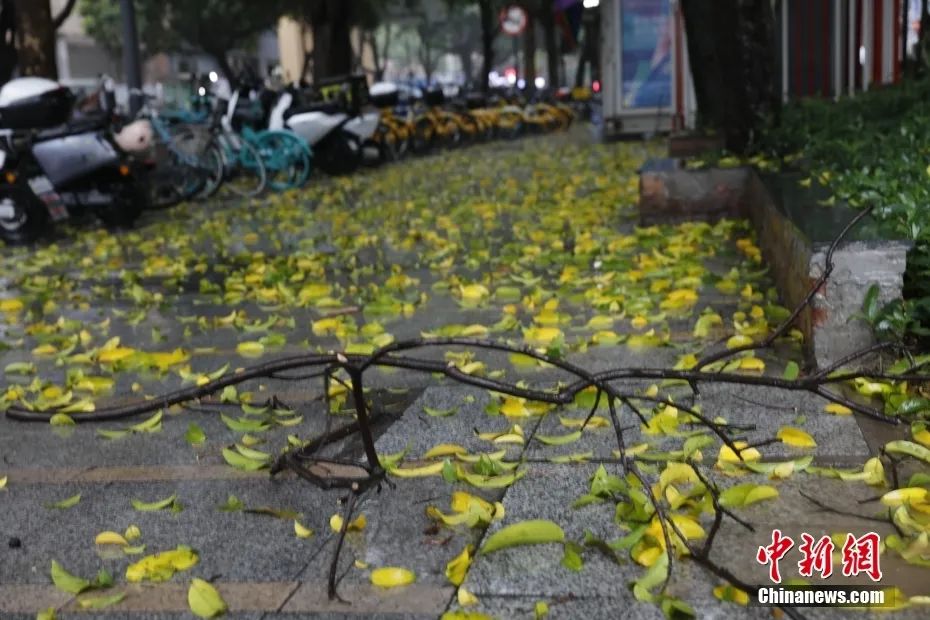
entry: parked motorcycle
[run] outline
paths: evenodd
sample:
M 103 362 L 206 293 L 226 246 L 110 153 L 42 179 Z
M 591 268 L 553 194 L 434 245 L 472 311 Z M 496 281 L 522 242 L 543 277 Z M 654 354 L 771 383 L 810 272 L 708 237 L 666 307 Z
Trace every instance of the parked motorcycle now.
M 272 130 L 289 129 L 306 140 L 313 150 L 315 164 L 326 173 L 335 175 L 348 174 L 356 170 L 363 161 L 365 147 L 376 131 L 380 117 L 378 113 L 363 115 L 361 109 L 367 98 L 367 84 L 364 76 L 355 76 L 345 79 L 335 79 L 316 84 L 315 89 L 320 93 L 334 93 L 328 99 L 302 102 L 298 99 L 307 93 L 292 86 L 283 92 L 271 112 L 268 128 Z
M 46 230 L 49 224 L 85 214 L 95 214 L 105 225 L 121 227 L 131 225 L 142 211 L 146 201 L 144 165 L 131 154 L 144 152 L 151 144 L 151 129 L 147 124 L 133 123 L 116 132 L 112 131 L 106 112 L 81 118 L 72 118 L 73 93 L 54 81 L 35 77 L 13 79 L 0 89 L 0 238 L 9 243 L 26 243 L 34 240 Z

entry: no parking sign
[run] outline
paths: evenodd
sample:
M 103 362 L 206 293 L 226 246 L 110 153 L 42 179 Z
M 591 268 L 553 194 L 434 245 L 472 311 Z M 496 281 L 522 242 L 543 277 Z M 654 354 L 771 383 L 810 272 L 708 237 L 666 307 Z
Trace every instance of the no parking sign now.
M 526 10 L 520 6 L 516 5 L 510 5 L 501 10 L 499 17 L 499 21 L 502 32 L 509 36 L 519 36 L 526 28 L 528 21 L 528 16 Z

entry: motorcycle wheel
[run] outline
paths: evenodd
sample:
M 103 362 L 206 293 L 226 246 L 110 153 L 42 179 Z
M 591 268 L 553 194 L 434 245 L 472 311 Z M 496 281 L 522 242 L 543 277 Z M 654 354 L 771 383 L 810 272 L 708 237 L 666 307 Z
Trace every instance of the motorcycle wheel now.
M 347 131 L 338 131 L 325 138 L 319 145 L 319 153 L 315 155 L 315 162 L 323 172 L 335 176 L 349 174 L 358 169 L 362 161 L 362 146 L 357 136 Z
M 0 202 L 11 201 L 13 210 L 12 218 L 0 215 L 0 237 L 6 244 L 15 245 L 31 243 L 37 239 L 47 226 L 48 218 L 48 213 L 43 202 L 30 191 L 20 186 L 0 193 Z
M 144 183 L 137 179 L 130 177 L 120 181 L 115 181 L 112 190 L 113 199 L 110 204 L 97 210 L 96 215 L 106 227 L 118 229 L 130 228 L 148 205 L 149 199 L 149 193 Z

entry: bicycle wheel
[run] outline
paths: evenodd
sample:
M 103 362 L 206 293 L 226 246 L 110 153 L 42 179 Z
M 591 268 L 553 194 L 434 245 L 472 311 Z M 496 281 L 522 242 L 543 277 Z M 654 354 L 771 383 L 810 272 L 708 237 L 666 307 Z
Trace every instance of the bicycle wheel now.
M 167 145 L 175 161 L 175 167 L 179 169 L 177 178 L 179 185 L 178 190 L 183 199 L 205 199 L 215 194 L 223 180 L 224 172 L 224 164 L 221 151 L 217 143 L 204 128 L 187 125 L 179 125 L 171 128 L 171 143 Z
M 236 136 L 230 136 L 232 148 L 231 155 L 228 159 L 229 165 L 227 169 L 222 189 L 241 198 L 250 198 L 258 196 L 265 189 L 267 181 L 266 170 L 260 154 L 256 147 Z
M 197 159 L 196 167 L 199 175 L 203 181 L 202 186 L 196 197 L 199 199 L 205 199 L 211 197 L 217 193 L 224 180 L 225 174 L 225 165 L 222 150 L 215 141 L 211 141 L 207 146 L 205 150 Z
M 266 172 L 268 186 L 275 191 L 283 191 L 289 189 L 302 187 L 308 180 L 312 167 L 309 147 L 304 140 L 297 135 L 281 131 L 269 131 L 260 133 L 253 142 L 259 153 Z

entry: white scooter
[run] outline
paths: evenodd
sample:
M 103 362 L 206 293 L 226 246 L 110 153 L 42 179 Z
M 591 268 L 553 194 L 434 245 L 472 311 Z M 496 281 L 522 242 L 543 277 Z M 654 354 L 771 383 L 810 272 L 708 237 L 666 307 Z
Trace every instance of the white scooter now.
M 347 104 L 341 105 L 332 101 L 314 103 L 304 106 L 295 105 L 295 88 L 284 90 L 270 113 L 269 129 L 289 129 L 306 140 L 313 150 L 315 164 L 328 174 L 345 174 L 353 172 L 367 158 L 381 159 L 376 145 L 372 154 L 368 145 L 374 145 L 373 137 L 381 117 L 377 112 L 363 114 L 360 109 L 367 95 L 367 87 L 363 77 L 354 77 L 347 80 L 332 81 L 331 84 L 347 84 L 351 90 Z

